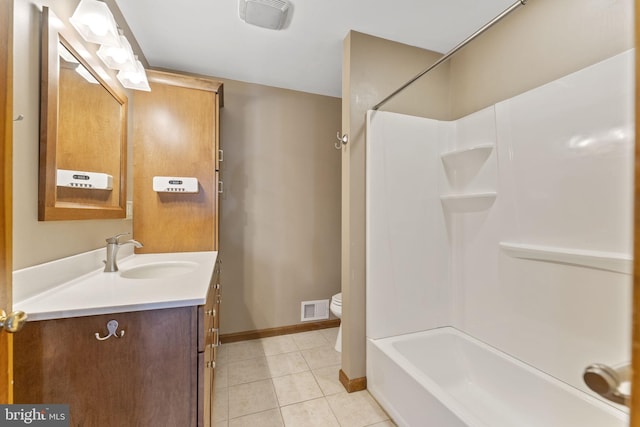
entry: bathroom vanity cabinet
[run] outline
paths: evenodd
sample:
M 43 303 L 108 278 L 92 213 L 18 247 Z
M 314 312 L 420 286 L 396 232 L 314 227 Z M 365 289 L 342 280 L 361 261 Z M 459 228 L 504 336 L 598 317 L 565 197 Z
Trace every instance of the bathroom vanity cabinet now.
M 220 285 L 219 266 L 218 262 L 204 305 L 28 322 L 22 331 L 14 337 L 15 348 L 25 349 L 14 358 L 15 403 L 57 403 L 70 405 L 70 425 L 87 427 L 158 426 L 210 426 L 212 417 L 212 397 L 219 316 Z M 108 323 L 114 320 L 119 324 L 110 337 Z

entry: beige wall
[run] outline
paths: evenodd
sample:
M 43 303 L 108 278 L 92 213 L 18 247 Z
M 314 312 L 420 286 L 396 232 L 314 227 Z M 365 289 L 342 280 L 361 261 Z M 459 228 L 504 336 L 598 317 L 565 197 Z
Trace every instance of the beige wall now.
M 342 369 L 350 379 L 365 377 L 365 168 L 365 116 L 367 111 L 398 87 L 438 59 L 440 54 L 351 31 L 344 40 L 343 69 L 342 132 L 349 134 L 349 143 L 342 149 L 342 246 L 343 338 Z M 446 64 L 433 74 L 431 79 L 417 82 L 413 91 L 405 92 L 385 106 L 401 113 L 445 119 L 449 110 L 448 65 Z
M 340 153 L 333 147 L 336 132 L 340 129 L 340 99 L 253 84 L 221 79 L 224 84 L 224 106 L 221 110 L 221 143 L 224 150 L 224 160 L 221 164 L 224 192 L 221 199 L 220 250 L 222 261 L 223 302 L 221 309 L 221 333 L 230 333 L 290 325 L 300 323 L 300 302 L 309 300 L 328 299 L 340 290 Z
M 14 210 L 13 225 L 13 266 L 14 270 L 75 254 L 99 248 L 105 245 L 104 239 L 119 232 L 131 232 L 131 220 L 104 220 L 58 221 L 38 222 L 37 217 L 39 129 L 40 41 L 40 23 L 41 7 L 46 4 L 68 25 L 67 19 L 73 12 L 79 0 L 54 0 L 46 1 L 16 0 L 14 7 L 14 115 L 23 114 L 25 119 L 14 124 L 14 179 L 13 206 Z M 87 49 L 95 49 L 94 45 L 88 45 Z
M 380 109 L 438 119 L 455 119 L 580 69 L 633 47 L 633 0 L 532 0 L 459 52 L 453 59 L 419 81 Z M 365 242 L 364 238 L 365 214 L 364 112 L 424 68 L 415 54 L 409 57 L 397 56 L 402 47 L 388 49 L 391 43 L 352 31 L 345 39 L 343 54 L 343 132 L 349 133 L 351 141 L 343 151 L 342 212 L 343 235 L 342 239 L 343 339 L 342 368 L 350 379 L 365 376 L 365 330 L 364 322 Z M 426 65 L 430 65 L 437 57 L 432 55 Z
M 633 0 L 532 0 L 509 16 L 451 59 L 452 119 L 456 119 L 495 103 L 559 78 L 629 49 L 633 47 Z

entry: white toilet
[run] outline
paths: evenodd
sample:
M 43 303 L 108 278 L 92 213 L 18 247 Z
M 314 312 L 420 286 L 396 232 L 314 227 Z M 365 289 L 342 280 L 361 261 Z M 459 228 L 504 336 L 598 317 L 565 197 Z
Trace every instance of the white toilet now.
M 339 293 L 331 297 L 330 307 L 331 313 L 337 317 L 337 318 L 341 319 L 342 309 L 342 293 Z M 342 324 L 340 324 L 339 330 L 335 346 L 335 351 L 341 352 L 342 330 Z

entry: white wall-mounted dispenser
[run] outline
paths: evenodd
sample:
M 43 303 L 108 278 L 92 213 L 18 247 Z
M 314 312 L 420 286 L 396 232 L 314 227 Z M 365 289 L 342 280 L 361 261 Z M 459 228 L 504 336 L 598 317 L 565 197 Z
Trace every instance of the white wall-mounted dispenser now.
M 112 175 L 103 173 L 78 171 L 71 170 L 57 169 L 57 176 L 56 185 L 59 187 L 65 187 L 91 189 L 109 190 L 113 190 L 113 179 Z
M 199 189 L 198 179 L 194 177 L 178 177 L 156 176 L 153 179 L 153 190 L 157 192 L 168 192 L 191 193 L 198 193 Z

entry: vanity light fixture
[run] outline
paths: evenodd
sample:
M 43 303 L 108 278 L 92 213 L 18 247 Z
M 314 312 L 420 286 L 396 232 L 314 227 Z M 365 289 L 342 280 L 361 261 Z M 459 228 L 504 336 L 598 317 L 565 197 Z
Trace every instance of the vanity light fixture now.
M 85 79 L 88 83 L 95 84 L 99 84 L 98 80 L 81 64 L 78 64 L 76 68 L 75 69 L 76 73 L 77 73 Z
M 69 51 L 63 44 L 59 42 L 58 45 L 58 53 L 59 55 L 65 62 L 77 64 L 79 62 Z
M 125 69 L 118 71 L 117 78 L 124 87 L 130 89 L 145 91 L 151 91 L 144 68 L 141 62 L 136 59 L 135 62 L 135 68 L 131 69 Z
M 119 46 L 120 40 L 115 20 L 106 3 L 98 0 L 81 0 L 69 21 L 86 41 L 103 45 L 114 46 Z
M 69 51 L 62 43 L 58 43 L 58 53 L 60 57 L 60 62 L 61 68 L 63 63 L 66 63 L 65 68 L 73 68 L 77 74 L 78 74 L 82 77 L 88 82 L 92 84 L 99 84 L 98 80 L 86 69 L 84 65 L 79 63 L 79 62 Z
M 102 45 L 97 52 L 98 57 L 111 69 L 120 70 L 135 70 L 136 64 L 134 54 L 130 44 L 124 35 L 119 35 L 119 45 L 117 46 Z

